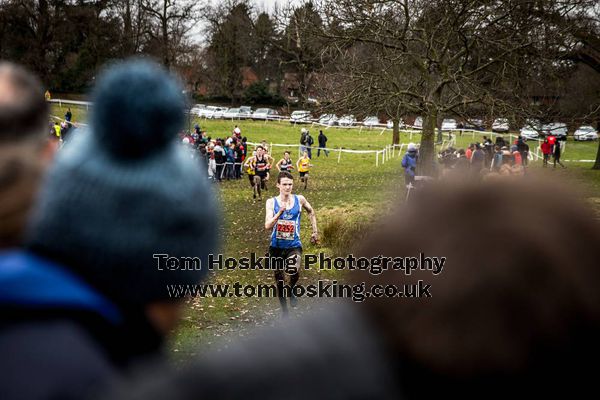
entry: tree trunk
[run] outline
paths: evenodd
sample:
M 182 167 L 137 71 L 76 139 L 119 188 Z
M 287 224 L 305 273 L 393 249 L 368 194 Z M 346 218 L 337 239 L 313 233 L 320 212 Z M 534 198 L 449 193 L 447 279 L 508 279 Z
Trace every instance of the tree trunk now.
M 437 117 L 437 113 L 435 111 L 431 111 L 424 117 L 421 142 L 419 151 L 418 172 L 419 175 L 432 176 L 434 175 L 435 149 L 434 140 Z
M 161 25 L 162 31 L 163 63 L 166 68 L 170 69 L 169 43 L 168 28 L 168 4 L 167 0 L 163 0 L 163 9 Z
M 396 145 L 400 143 L 399 121 L 399 119 L 398 118 L 394 118 L 393 121 L 393 133 L 392 144 Z
M 51 70 L 46 61 L 46 57 L 50 41 L 50 14 L 49 5 L 47 0 L 40 0 L 38 3 L 38 10 L 39 14 L 37 30 L 37 60 L 36 71 L 44 83 L 49 84 Z
M 125 14 L 123 18 L 124 44 L 123 42 L 123 56 L 127 56 L 134 53 L 134 49 L 133 40 L 133 34 L 131 12 L 131 6 L 130 1 L 132 0 L 127 0 L 125 6 Z
M 600 170 L 600 140 L 599 143 L 596 158 L 595 162 L 592 168 L 594 170 Z

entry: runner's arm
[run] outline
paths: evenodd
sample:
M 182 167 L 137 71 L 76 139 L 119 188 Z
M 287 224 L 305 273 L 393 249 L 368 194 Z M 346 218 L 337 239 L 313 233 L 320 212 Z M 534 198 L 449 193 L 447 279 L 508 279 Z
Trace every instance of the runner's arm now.
M 303 195 L 298 195 L 299 200 L 301 205 L 307 212 L 310 219 L 312 230 L 311 238 L 315 241 L 319 240 L 318 239 L 318 234 L 316 214 L 315 214 L 314 210 L 310 204 Z
M 244 162 L 244 166 L 247 167 L 253 166 L 252 164 L 254 160 L 254 157 L 250 157 Z
M 280 207 L 279 213 L 275 214 L 274 215 L 273 206 L 273 200 L 272 198 L 267 200 L 266 204 L 266 208 L 265 229 L 267 230 L 271 230 L 277 222 L 277 221 L 282 214 L 285 210 L 285 208 L 284 207 Z
M 277 162 L 276 166 L 279 172 L 281 172 L 280 166 L 283 160 L 282 158 L 281 160 Z

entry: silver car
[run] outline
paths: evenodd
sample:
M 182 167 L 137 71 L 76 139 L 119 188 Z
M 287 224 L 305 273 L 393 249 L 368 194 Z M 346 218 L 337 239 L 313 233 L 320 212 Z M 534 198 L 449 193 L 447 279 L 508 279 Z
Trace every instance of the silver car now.
M 363 126 L 370 127 L 378 126 L 380 123 L 379 118 L 376 116 L 368 116 L 362 121 Z
M 252 115 L 252 119 L 259 120 L 265 120 L 277 117 L 278 115 L 277 111 L 273 109 L 269 108 L 258 108 Z
M 579 141 L 598 140 L 599 136 L 597 131 L 591 126 L 580 126 L 574 133 L 574 140 Z
M 345 115 L 340 118 L 338 122 L 339 125 L 342 126 L 352 126 L 356 123 L 356 119 L 353 114 L 352 116 L 351 114 L 349 115 Z
M 508 119 L 504 118 L 498 118 L 496 119 L 495 119 L 492 125 L 492 131 L 495 132 L 509 132 L 510 127 Z
M 338 121 L 338 117 L 334 114 L 324 114 L 319 117 L 319 123 L 325 125 L 332 126 L 337 125 Z
M 309 111 L 301 110 L 296 110 L 298 111 L 293 111 L 290 117 L 290 123 L 310 123 L 311 119 L 311 114 Z
M 542 134 L 547 135 L 552 135 L 557 137 L 566 138 L 568 130 L 566 124 L 558 122 L 554 122 L 554 123 L 547 124 L 543 126 L 542 127 Z
M 226 119 L 239 119 L 241 114 L 240 112 L 240 108 L 229 108 L 225 113 L 224 111 L 223 118 Z

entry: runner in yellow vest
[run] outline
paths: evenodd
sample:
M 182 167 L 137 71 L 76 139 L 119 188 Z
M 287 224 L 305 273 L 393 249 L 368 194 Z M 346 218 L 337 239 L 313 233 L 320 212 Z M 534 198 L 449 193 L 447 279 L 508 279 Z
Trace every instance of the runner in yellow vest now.
M 308 178 L 309 168 L 313 166 L 310 162 L 311 161 L 309 157 L 308 156 L 308 151 L 304 149 L 303 156 L 297 161 L 296 165 L 299 173 L 300 179 L 304 184 L 304 189 L 307 189 Z
M 59 123 L 57 122 L 55 122 L 54 127 L 55 134 L 58 139 L 61 139 L 61 127 Z
M 244 167 L 246 167 L 246 172 L 248 176 L 251 187 L 253 191 L 253 196 L 255 200 L 256 198 L 256 194 L 255 183 L 254 178 L 256 173 L 255 171 L 256 165 L 255 167 L 256 157 L 256 151 L 254 151 L 251 157 L 247 158 L 244 162 Z

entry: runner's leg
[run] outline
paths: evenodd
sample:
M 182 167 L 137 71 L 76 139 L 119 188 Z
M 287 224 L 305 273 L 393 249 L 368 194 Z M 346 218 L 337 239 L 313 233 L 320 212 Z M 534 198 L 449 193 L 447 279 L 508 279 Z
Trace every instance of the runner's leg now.
M 254 180 L 254 187 L 253 185 L 254 191 L 254 195 L 259 197 L 260 199 L 261 197 L 261 191 L 260 184 L 261 180 L 260 176 L 256 175 L 255 174 L 253 178 Z
M 300 250 L 294 250 L 288 257 L 286 261 L 286 268 L 288 268 L 288 272 L 293 272 L 288 274 L 289 278 L 289 285 L 292 289 L 292 292 L 290 296 L 290 306 L 295 308 L 298 302 L 297 298 L 294 294 L 293 289 L 299 279 L 299 275 L 301 264 L 302 254 Z M 296 270 L 294 272 L 289 269 Z

